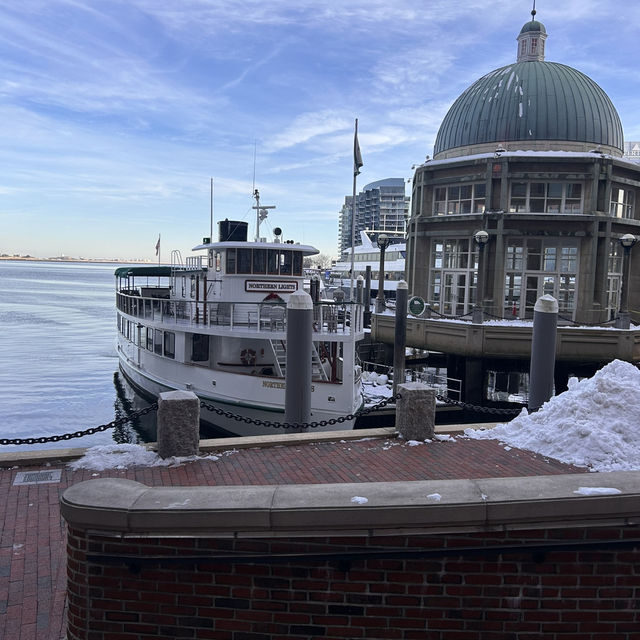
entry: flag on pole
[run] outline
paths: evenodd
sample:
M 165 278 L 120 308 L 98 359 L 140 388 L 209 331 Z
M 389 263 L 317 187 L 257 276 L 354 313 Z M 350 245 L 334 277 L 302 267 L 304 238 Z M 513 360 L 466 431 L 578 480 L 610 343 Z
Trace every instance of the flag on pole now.
M 358 139 L 357 128 L 358 121 L 356 118 L 355 123 L 354 148 L 354 176 L 360 175 L 360 169 L 363 165 Z
M 156 244 L 155 247 L 156 256 L 160 255 L 159 254 L 160 248 L 160 233 Z

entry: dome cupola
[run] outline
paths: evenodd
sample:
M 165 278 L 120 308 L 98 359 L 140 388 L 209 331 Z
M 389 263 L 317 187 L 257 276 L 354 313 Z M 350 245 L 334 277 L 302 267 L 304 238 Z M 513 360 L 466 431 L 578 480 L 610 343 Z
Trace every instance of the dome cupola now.
M 488 73 L 465 90 L 452 105 L 442 122 L 435 141 L 434 159 L 440 159 L 491 152 L 500 144 L 510 151 L 520 150 L 580 152 L 598 148 L 604 153 L 620 157 L 624 147 L 621 121 L 613 104 L 605 92 L 590 78 L 576 69 L 562 64 L 545 61 L 545 41 L 548 34 L 543 24 L 535 20 L 535 8 L 531 20 L 523 26 L 518 36 L 518 56 L 516 62 Z

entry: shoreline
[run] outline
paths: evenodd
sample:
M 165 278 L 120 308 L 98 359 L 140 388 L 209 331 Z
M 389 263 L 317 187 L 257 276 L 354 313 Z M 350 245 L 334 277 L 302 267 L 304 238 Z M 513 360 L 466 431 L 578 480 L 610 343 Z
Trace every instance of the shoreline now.
M 44 258 L 28 256 L 0 256 L 0 261 L 38 262 L 71 263 L 85 263 L 130 264 L 134 263 L 155 265 L 156 263 L 150 260 L 140 259 L 126 259 L 88 258 L 56 257 Z

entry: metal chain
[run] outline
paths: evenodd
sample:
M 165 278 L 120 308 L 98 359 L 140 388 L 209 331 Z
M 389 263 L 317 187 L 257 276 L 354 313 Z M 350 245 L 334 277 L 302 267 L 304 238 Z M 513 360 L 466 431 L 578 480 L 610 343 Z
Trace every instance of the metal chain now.
M 90 435 L 123 425 L 132 420 L 156 410 L 158 406 L 157 401 L 146 408 L 130 414 L 126 417 L 118 419 L 106 424 L 80 431 L 58 435 L 44 437 L 28 438 L 19 439 L 21 438 L 10 439 L 4 438 L 0 439 L 0 445 L 22 445 L 26 444 L 30 445 L 35 444 L 54 442 L 82 437 L 86 435 Z
M 200 401 L 200 407 L 212 411 L 221 416 L 241 422 L 278 429 L 279 428 L 288 429 L 315 428 L 329 426 L 342 423 L 353 420 L 358 416 L 365 415 L 383 408 L 391 402 L 401 398 L 400 394 L 396 394 L 370 407 L 365 408 L 353 414 L 349 414 L 335 418 L 307 423 L 292 423 L 255 419 L 230 412 L 222 409 L 204 401 Z
M 401 398 L 401 394 L 395 394 L 370 407 L 362 409 L 353 414 L 349 414 L 335 418 L 307 423 L 291 423 L 254 419 L 227 411 L 204 401 L 200 401 L 200 407 L 210 410 L 217 414 L 239 422 L 274 428 L 293 429 L 325 427 L 343 423 L 382 409 L 392 402 Z M 147 407 L 122 418 L 110 422 L 106 424 L 80 431 L 44 437 L 28 438 L 0 438 L 0 445 L 29 445 L 63 441 L 90 435 L 123 425 L 158 408 L 158 404 L 155 402 Z M 487 407 L 481 407 L 450 399 L 440 394 L 436 394 L 437 399 L 448 404 L 459 406 L 464 409 L 486 413 L 501 415 L 516 415 L 521 410 L 511 409 L 502 409 Z
M 461 401 L 457 401 L 436 393 L 436 398 L 441 401 L 447 404 L 458 406 L 466 410 L 489 414 L 504 415 L 516 415 L 520 413 L 521 409 L 503 409 L 491 407 L 486 407 L 469 404 Z

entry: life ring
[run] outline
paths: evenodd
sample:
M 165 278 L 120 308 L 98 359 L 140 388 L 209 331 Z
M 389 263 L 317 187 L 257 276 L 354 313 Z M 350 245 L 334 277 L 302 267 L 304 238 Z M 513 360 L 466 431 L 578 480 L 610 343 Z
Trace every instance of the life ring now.
M 256 364 L 256 352 L 252 349 L 244 349 L 241 353 L 240 359 L 243 364 L 252 366 Z

